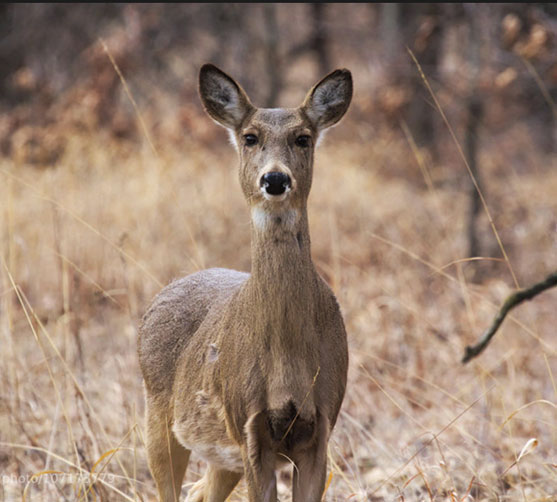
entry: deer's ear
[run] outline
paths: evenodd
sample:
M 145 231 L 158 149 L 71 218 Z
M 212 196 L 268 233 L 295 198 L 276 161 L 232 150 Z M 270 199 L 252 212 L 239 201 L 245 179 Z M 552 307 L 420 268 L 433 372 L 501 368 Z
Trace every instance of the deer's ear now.
M 343 69 L 337 69 L 325 77 L 320 81 L 310 90 L 303 103 L 302 108 L 310 120 L 318 130 L 322 130 L 331 126 L 338 122 L 346 112 L 351 101 L 353 89 L 352 77 L 350 71 Z
M 231 129 L 238 127 L 249 112 L 254 108 L 245 92 L 237 82 L 225 73 L 212 64 L 206 64 L 201 67 L 199 78 L 199 92 L 204 107 L 207 112 L 215 121 L 224 126 Z

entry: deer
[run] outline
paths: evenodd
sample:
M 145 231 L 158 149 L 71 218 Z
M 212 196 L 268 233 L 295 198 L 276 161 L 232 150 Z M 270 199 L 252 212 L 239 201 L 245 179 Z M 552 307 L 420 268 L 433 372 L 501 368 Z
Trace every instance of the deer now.
M 251 273 L 219 268 L 204 269 L 170 283 L 156 296 L 142 318 L 138 339 L 138 355 L 145 388 L 146 444 L 148 462 L 161 502 L 178 502 L 191 451 L 208 463 L 205 474 L 187 491 L 187 502 L 224 502 L 244 476 L 249 502 L 277 502 L 276 470 L 293 463 L 292 502 L 321 502 L 327 479 L 327 446 L 345 394 L 348 366 L 348 344 L 343 318 L 335 295 L 316 270 L 311 255 L 307 205 L 312 179 L 315 147 L 324 130 L 338 123 L 349 107 L 353 91 L 352 75 L 347 69 L 337 69 L 315 84 L 298 108 L 256 108 L 241 86 L 231 77 L 212 64 L 204 64 L 199 72 L 199 93 L 204 109 L 213 120 L 227 129 L 240 158 L 239 181 L 250 212 L 251 242 Z

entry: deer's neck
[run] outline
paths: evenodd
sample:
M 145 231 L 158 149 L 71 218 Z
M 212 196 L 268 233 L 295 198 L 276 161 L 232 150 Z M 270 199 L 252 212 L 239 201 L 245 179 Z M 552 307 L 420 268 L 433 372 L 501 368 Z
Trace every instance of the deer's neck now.
M 292 333 L 304 328 L 305 320 L 313 319 L 314 290 L 317 278 L 311 257 L 307 211 L 305 207 L 295 209 L 291 208 L 272 214 L 256 207 L 252 211 L 252 266 L 251 277 L 247 285 L 251 302 L 260 321 L 265 323 L 271 330 Z

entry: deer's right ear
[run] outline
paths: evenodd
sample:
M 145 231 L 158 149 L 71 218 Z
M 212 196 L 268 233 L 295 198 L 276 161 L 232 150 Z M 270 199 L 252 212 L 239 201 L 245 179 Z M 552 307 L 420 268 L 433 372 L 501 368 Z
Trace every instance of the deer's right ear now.
M 201 67 L 199 78 L 199 92 L 204 107 L 208 114 L 217 122 L 227 128 L 234 129 L 240 125 L 248 113 L 254 108 L 245 92 L 236 81 L 212 64 L 206 64 Z

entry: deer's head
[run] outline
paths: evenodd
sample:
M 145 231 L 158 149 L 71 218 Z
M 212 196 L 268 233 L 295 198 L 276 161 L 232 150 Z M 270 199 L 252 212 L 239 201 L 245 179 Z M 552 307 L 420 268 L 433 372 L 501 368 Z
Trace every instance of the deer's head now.
M 240 157 L 240 181 L 245 196 L 251 208 L 258 207 L 267 213 L 282 212 L 287 208 L 296 208 L 305 204 L 311 187 L 314 151 L 319 136 L 324 130 L 338 122 L 348 109 L 352 95 L 352 82 L 351 73 L 344 69 L 335 70 L 320 81 L 310 90 L 302 104 L 297 108 L 257 108 L 250 101 L 244 90 L 236 81 L 213 65 L 207 63 L 200 69 L 199 86 L 201 99 L 208 114 L 218 123 L 227 128 Z

